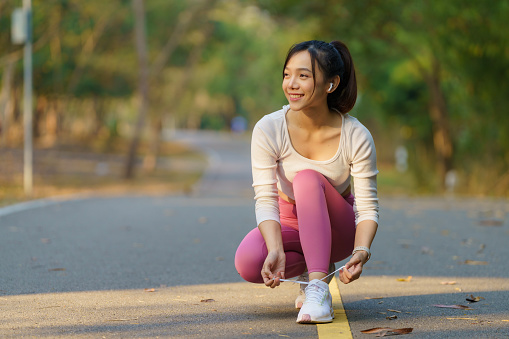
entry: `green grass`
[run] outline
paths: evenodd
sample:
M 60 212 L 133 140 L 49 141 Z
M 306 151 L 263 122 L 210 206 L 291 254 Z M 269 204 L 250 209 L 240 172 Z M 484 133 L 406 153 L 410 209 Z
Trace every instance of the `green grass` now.
M 123 178 L 125 166 L 126 143 L 119 143 L 106 151 L 89 144 L 84 145 L 76 144 L 61 144 L 52 148 L 39 148 L 34 151 L 34 174 L 33 195 L 29 197 L 25 196 L 23 186 L 22 163 L 22 149 L 0 149 L 0 156 L 5 162 L 0 171 L 0 207 L 29 200 L 56 196 L 82 193 L 103 195 L 120 194 L 153 194 L 157 195 L 189 192 L 194 184 L 199 180 L 206 166 L 206 159 L 202 154 L 176 143 L 164 143 L 161 148 L 161 158 L 156 167 L 149 171 L 142 163 L 148 145 L 140 145 L 139 160 L 135 170 L 135 176 L 131 181 Z M 104 165 L 108 168 L 107 173 L 98 173 L 97 168 Z

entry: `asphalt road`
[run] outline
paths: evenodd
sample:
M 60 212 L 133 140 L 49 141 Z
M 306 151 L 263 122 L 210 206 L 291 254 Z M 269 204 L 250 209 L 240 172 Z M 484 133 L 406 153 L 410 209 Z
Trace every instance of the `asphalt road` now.
M 317 338 L 316 326 L 295 325 L 297 312 L 292 306 L 298 287 L 288 283 L 274 290 L 242 281 L 234 270 L 233 259 L 236 247 L 242 238 L 255 224 L 249 163 L 249 138 L 218 133 L 178 133 L 172 137 L 200 148 L 209 155 L 210 167 L 191 195 L 158 197 L 140 196 L 70 198 L 39 201 L 0 209 L 0 305 L 2 312 L 0 337 L 138 337 L 277 338 Z M 379 230 L 373 246 L 373 256 L 360 280 L 352 284 L 339 286 L 354 338 L 369 338 L 375 335 L 359 332 L 374 327 L 413 328 L 412 338 L 509 338 L 509 253 L 508 202 L 504 200 L 389 197 L 381 197 L 381 218 Z M 459 305 L 469 305 L 472 310 L 441 308 L 432 305 Z M 471 304 L 464 299 L 471 295 L 485 298 Z M 386 320 L 391 315 L 397 315 L 396 320 Z

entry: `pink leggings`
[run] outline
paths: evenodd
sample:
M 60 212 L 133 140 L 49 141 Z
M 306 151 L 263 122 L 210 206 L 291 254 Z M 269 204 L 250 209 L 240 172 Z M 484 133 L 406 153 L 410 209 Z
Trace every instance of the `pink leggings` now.
M 293 183 L 296 206 L 279 198 L 280 217 L 282 238 L 286 257 L 285 277 L 290 278 L 302 274 L 307 268 L 308 272 L 320 272 L 327 273 L 330 262 L 339 262 L 348 257 L 353 249 L 355 233 L 355 216 L 353 210 L 354 196 L 350 195 L 346 199 L 342 197 L 323 175 L 312 170 L 303 170 L 296 175 Z M 238 247 L 235 257 L 235 266 L 241 277 L 247 281 L 255 283 L 262 283 L 261 271 L 268 252 L 265 242 L 258 228 L 256 228 L 249 232 Z

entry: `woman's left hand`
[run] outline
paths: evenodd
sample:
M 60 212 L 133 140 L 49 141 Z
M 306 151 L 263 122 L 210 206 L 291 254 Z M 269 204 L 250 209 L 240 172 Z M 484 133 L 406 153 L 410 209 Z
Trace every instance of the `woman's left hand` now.
M 368 257 L 367 252 L 363 251 L 359 251 L 354 254 L 348 263 L 345 264 L 345 268 L 339 272 L 339 278 L 345 285 L 359 278 L 362 272 L 363 264 L 367 261 Z

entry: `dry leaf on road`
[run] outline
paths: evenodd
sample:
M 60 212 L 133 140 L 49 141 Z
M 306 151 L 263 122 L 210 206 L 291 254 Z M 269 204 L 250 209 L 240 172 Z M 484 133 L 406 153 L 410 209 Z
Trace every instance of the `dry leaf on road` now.
M 483 220 L 479 221 L 479 225 L 484 226 L 502 226 L 503 224 L 503 220 L 493 219 L 485 219 L 487 220 Z
M 414 328 L 406 328 L 396 329 L 385 327 L 383 328 L 374 328 L 366 330 L 361 331 L 361 333 L 374 334 L 378 337 L 388 336 L 395 335 L 399 335 L 408 334 L 412 332 Z
M 397 281 L 402 282 L 410 282 L 412 280 L 412 276 L 408 276 L 407 278 L 398 278 Z
M 461 309 L 466 310 L 474 310 L 468 306 L 462 305 L 433 305 L 434 307 L 445 308 Z
M 155 289 L 154 288 L 150 288 L 149 290 L 149 288 L 145 288 L 144 291 L 147 292 L 155 292 Z
M 465 259 L 464 264 L 471 265 L 488 265 L 488 262 L 486 261 L 469 260 L 466 260 Z
M 446 285 L 454 285 L 458 282 L 454 281 L 444 281 L 439 284 Z
M 212 299 L 202 299 L 201 302 L 213 302 L 216 300 Z
M 482 300 L 486 299 L 482 297 L 477 296 L 479 297 L 474 297 L 471 293 L 470 297 L 467 297 L 466 300 L 470 302 L 477 302 L 481 300 Z
M 386 319 L 389 320 L 394 320 L 398 318 L 397 315 L 390 315 L 392 316 L 387 316 Z

